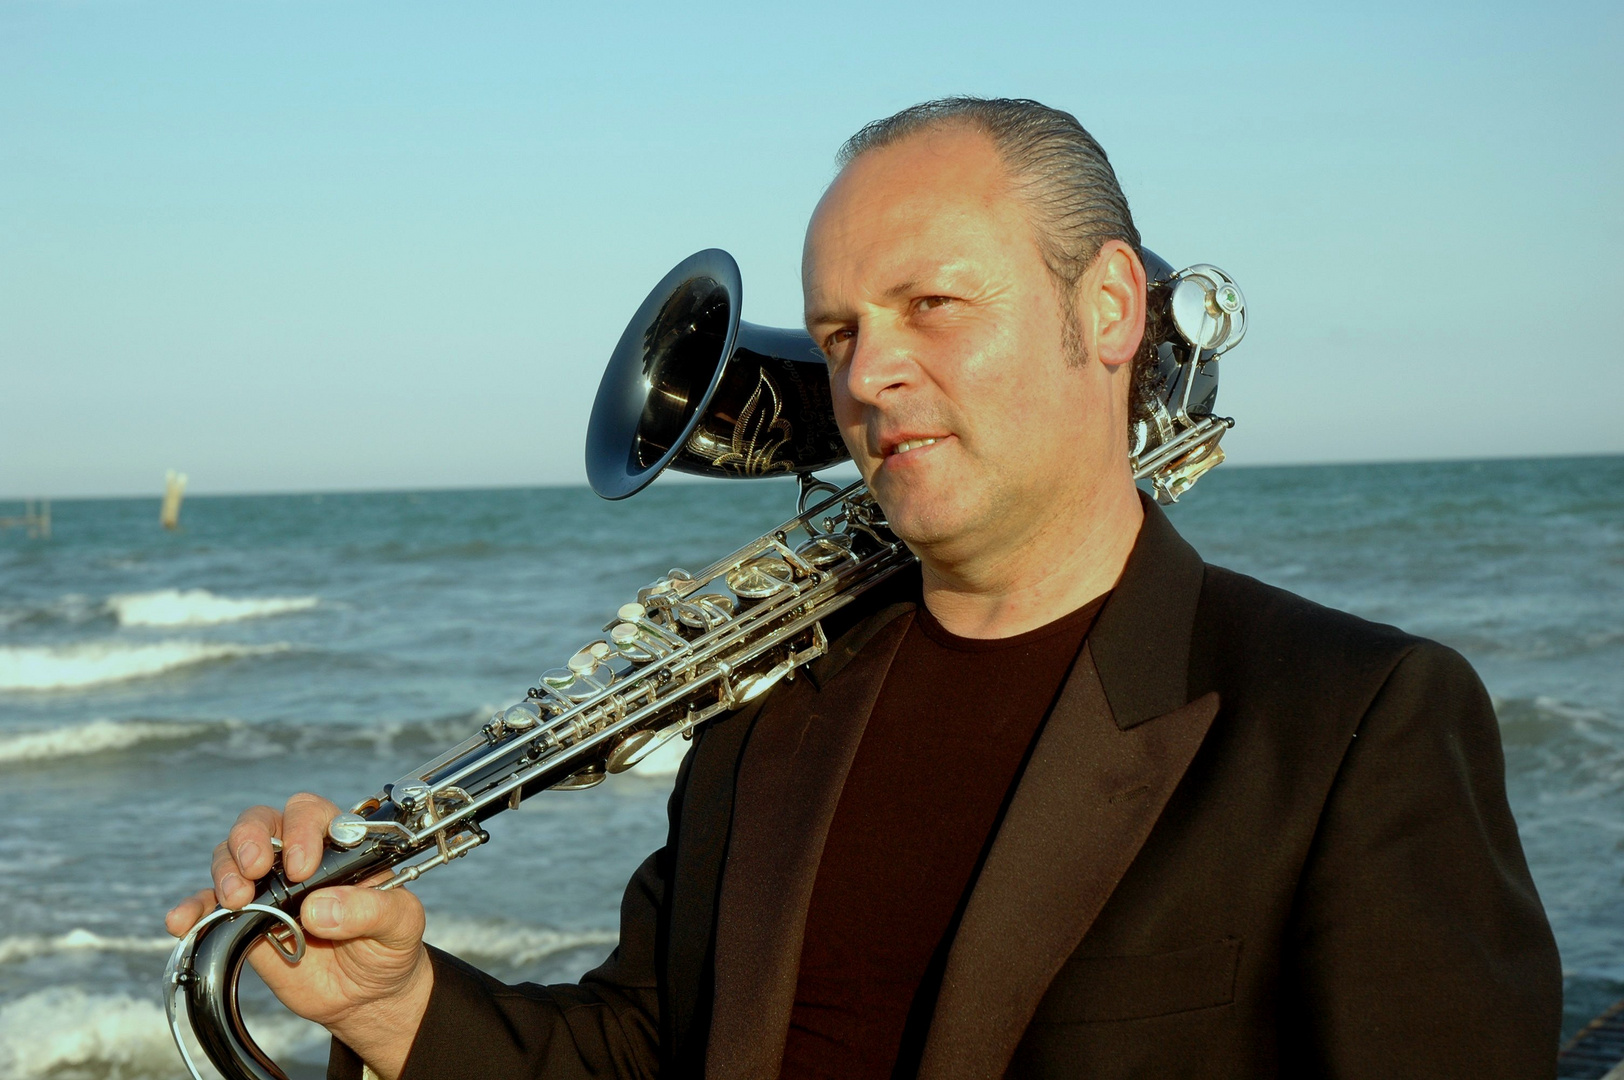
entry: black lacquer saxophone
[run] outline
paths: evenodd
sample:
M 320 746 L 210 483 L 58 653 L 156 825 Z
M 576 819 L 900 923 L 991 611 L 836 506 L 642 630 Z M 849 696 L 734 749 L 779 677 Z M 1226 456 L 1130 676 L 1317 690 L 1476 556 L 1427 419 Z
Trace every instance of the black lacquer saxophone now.
M 375 888 L 397 888 L 487 842 L 483 822 L 537 792 L 586 788 L 633 766 L 659 746 L 749 702 L 827 650 L 822 620 L 914 560 L 861 482 L 840 489 L 812 474 L 847 458 L 834 420 L 824 360 L 808 334 L 740 321 L 740 272 L 729 254 L 712 248 L 681 262 L 650 294 L 623 334 L 601 383 L 589 426 L 586 469 L 596 492 L 612 500 L 636 494 L 667 467 L 703 474 L 746 477 L 794 473 L 801 483 L 797 516 L 699 572 L 672 569 L 620 608 L 595 639 L 466 739 L 333 820 L 321 865 L 312 877 L 294 885 L 278 869 L 262 880 L 252 904 L 207 915 L 176 945 L 165 974 L 166 1005 L 172 1031 L 189 1072 L 202 1080 L 182 1033 L 181 1006 L 205 1055 L 227 1080 L 287 1080 L 248 1033 L 238 1007 L 238 983 L 248 950 L 264 937 L 292 964 L 302 959 L 306 942 L 295 915 L 307 892 L 389 876 Z M 1148 356 L 1159 390 L 1132 432 L 1135 473 L 1170 503 L 1223 457 L 1217 443 L 1233 421 L 1214 415 L 1218 356 L 1238 342 L 1245 329 L 1244 302 L 1232 279 L 1208 265 L 1177 272 L 1147 250 L 1144 255 L 1151 283 Z

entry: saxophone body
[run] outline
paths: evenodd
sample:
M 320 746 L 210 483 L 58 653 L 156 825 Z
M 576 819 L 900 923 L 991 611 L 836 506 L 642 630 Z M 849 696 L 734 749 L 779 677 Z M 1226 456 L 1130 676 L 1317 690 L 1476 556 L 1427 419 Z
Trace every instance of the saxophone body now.
M 318 871 L 294 884 L 277 868 L 259 882 L 254 901 L 240 909 L 212 911 L 175 945 L 165 975 L 166 1008 L 173 1035 L 189 1072 L 202 1080 L 183 1033 L 183 1016 L 204 1053 L 226 1080 L 288 1080 L 252 1038 L 240 1014 L 237 987 L 249 949 L 267 938 L 288 963 L 299 963 L 306 944 L 296 916 L 304 896 L 323 887 L 369 883 L 382 890 L 400 887 L 490 841 L 483 822 L 540 791 L 584 789 L 631 767 L 672 738 L 689 738 L 707 721 L 745 706 L 827 651 L 823 620 L 915 560 L 861 482 L 840 489 L 811 474 L 844 458 L 822 358 L 807 334 L 746 324 L 739 319 L 741 288 L 737 266 L 725 252 L 709 249 L 682 262 L 654 289 L 624 333 L 601 383 L 589 427 L 586 469 L 595 491 L 613 500 L 637 493 L 667 467 L 700 474 L 733 476 L 796 475 L 801 483 L 796 516 L 698 572 L 673 569 L 640 591 L 561 667 L 546 671 L 521 701 L 494 714 L 476 733 L 334 818 Z M 1216 444 L 1232 421 L 1211 414 L 1217 359 L 1245 331 L 1238 290 L 1222 272 L 1205 265 L 1177 273 L 1147 252 L 1161 393 L 1134 433 L 1134 471 L 1169 502 L 1223 457 Z

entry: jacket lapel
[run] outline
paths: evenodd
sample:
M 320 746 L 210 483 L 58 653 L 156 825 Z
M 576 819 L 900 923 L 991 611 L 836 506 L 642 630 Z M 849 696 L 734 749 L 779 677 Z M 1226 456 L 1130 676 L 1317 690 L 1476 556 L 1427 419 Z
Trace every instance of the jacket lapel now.
M 1061 966 L 1072 955 L 1142 847 L 1219 711 L 1216 693 L 1186 701 L 1190 640 L 1204 572 L 1201 557 L 1178 536 L 1157 506 L 1145 499 L 1145 520 L 1130 558 L 1043 728 L 979 874 L 951 948 L 918 1075 L 923 1080 L 1001 1077 L 1040 1002 Z
M 733 825 L 720 892 L 716 932 L 714 1009 L 706 1057 L 706 1076 L 723 1080 L 772 1077 L 778 1072 L 793 1005 L 805 920 L 824 844 L 846 776 L 880 688 L 911 619 L 912 605 L 891 605 L 843 637 L 822 667 L 782 689 L 752 729 L 740 759 Z
M 921 1080 L 1001 1076 L 1036 1008 L 1060 967 L 1074 951 L 1137 854 L 1201 742 L 1217 710 L 1217 694 L 1209 694 L 1160 718 L 1123 730 L 1114 721 L 1089 650 L 1086 646 L 1040 737 L 975 886 L 950 951 L 919 1074 Z

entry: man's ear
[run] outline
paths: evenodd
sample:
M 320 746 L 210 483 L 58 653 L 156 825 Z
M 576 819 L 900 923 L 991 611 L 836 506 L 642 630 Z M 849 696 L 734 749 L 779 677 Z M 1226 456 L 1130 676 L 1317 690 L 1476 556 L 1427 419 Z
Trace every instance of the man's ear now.
M 1093 355 L 1106 365 L 1114 367 L 1129 362 L 1137 353 L 1144 333 L 1146 284 L 1145 270 L 1139 256 L 1123 241 L 1113 239 L 1106 242 L 1082 281 L 1082 295 L 1078 298 L 1085 306 L 1086 318 L 1091 318 Z

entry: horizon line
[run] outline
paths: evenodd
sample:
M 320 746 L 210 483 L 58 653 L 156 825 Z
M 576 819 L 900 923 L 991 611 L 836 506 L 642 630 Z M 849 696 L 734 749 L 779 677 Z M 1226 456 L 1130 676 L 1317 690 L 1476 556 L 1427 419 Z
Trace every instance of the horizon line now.
M 581 481 L 495 484 L 460 484 L 426 487 L 386 485 L 366 488 L 348 487 L 186 492 L 187 499 L 364 495 L 379 494 L 432 494 L 462 492 L 517 491 L 564 489 L 591 489 L 584 477 Z M 1527 461 L 1583 461 L 1624 457 L 1622 451 L 1573 454 L 1565 453 L 1399 459 L 1380 459 L 1292 462 L 1224 462 L 1231 467 L 1225 471 L 1273 469 L 1320 469 L 1354 467 L 1504 463 Z M 40 494 L 18 495 L 0 494 L 0 503 L 101 501 L 163 499 L 162 485 L 156 484 L 152 494 L 98 494 L 55 496 Z M 693 484 L 730 483 L 743 478 L 709 477 L 669 471 L 661 479 L 668 483 Z M 788 475 L 748 479 L 771 480 L 788 480 Z M 849 467 L 849 462 L 835 468 Z

